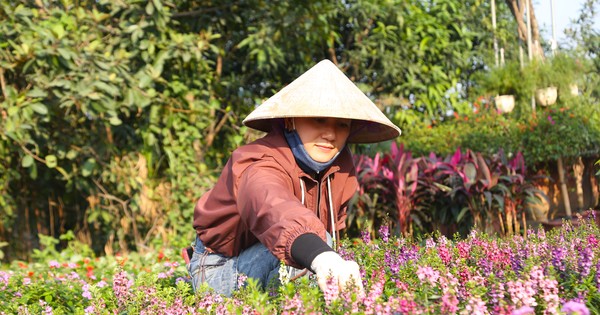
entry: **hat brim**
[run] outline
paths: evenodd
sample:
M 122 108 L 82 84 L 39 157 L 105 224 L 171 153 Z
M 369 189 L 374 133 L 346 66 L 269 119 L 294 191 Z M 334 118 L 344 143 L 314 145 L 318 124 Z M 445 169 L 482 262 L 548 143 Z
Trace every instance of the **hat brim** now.
M 399 127 L 385 125 L 377 122 L 362 120 L 352 119 L 350 135 L 347 140 L 347 143 L 373 143 L 391 140 L 401 135 L 401 131 Z M 306 116 L 290 116 L 286 117 L 275 117 L 256 120 L 245 122 L 245 125 L 250 128 L 269 133 L 275 126 L 282 125 L 280 121 L 286 118 L 301 118 Z M 342 118 L 344 117 L 330 116 L 334 118 Z

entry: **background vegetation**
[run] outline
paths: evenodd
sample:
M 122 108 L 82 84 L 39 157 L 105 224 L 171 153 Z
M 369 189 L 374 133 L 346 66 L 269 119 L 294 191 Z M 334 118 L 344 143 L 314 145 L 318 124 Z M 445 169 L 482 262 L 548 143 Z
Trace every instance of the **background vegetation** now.
M 16 1 L 0 0 L 0 248 L 0 260 L 27 259 L 32 249 L 40 247 L 39 233 L 56 237 L 73 229 L 77 239 L 91 246 L 99 254 L 135 250 L 140 252 L 157 245 L 182 246 L 192 240 L 191 216 L 196 199 L 211 186 L 232 149 L 258 136 L 241 126 L 241 121 L 254 107 L 319 60 L 330 58 L 404 130 L 400 141 L 416 155 L 453 152 L 459 147 L 485 153 L 522 151 L 527 163 L 546 162 L 561 154 L 572 157 L 597 154 L 597 129 L 599 89 L 598 32 L 592 27 L 597 0 L 588 1 L 571 35 L 577 45 L 567 52 L 586 66 L 580 75 L 581 96 L 534 115 L 525 99 L 519 99 L 518 110 L 504 117 L 484 109 L 493 106 L 476 79 L 493 67 L 493 45 L 489 2 L 480 0 L 394 1 L 359 0 L 355 1 L 159 1 L 84 1 L 54 0 Z M 521 45 L 509 7 L 499 2 L 496 36 L 508 60 L 518 60 Z M 388 144 L 356 147 L 355 152 L 370 155 L 389 148 Z

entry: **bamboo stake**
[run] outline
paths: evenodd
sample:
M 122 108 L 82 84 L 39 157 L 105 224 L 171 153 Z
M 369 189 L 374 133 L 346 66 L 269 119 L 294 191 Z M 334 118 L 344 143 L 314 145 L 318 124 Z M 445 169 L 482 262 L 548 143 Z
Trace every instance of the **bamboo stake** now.
M 506 228 L 505 228 L 501 213 L 499 211 L 498 214 L 498 218 L 500 223 L 501 231 L 502 235 L 505 236 L 506 234 Z
M 565 182 L 565 178 L 563 162 L 562 157 L 559 157 L 557 161 L 558 167 L 559 179 L 559 183 L 564 204 L 565 208 L 566 215 L 569 220 L 572 216 L 572 215 L 568 193 L 567 187 Z

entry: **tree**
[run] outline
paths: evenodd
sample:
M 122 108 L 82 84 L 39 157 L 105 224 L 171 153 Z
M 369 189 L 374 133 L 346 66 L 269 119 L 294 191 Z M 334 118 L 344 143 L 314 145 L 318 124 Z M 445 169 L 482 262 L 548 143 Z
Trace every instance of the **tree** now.
M 526 15 L 525 16 L 526 11 L 530 15 L 529 20 L 531 24 L 531 44 L 532 56 L 538 58 L 544 59 L 544 53 L 540 39 L 540 34 L 533 4 L 533 0 L 505 0 L 517 24 L 517 30 L 520 41 L 526 45 L 527 45 L 529 35 L 528 35 Z M 528 7 L 524 4 L 527 3 Z

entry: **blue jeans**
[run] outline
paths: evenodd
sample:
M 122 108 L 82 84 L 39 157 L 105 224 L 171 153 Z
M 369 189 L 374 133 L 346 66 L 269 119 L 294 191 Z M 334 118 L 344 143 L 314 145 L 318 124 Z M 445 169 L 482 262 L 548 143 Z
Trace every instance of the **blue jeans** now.
M 239 256 L 229 257 L 216 253 L 208 253 L 199 238 L 196 238 L 193 255 L 188 266 L 188 271 L 191 277 L 193 287 L 195 292 L 202 283 L 206 283 L 218 293 L 229 296 L 238 288 L 238 277 L 242 274 L 257 280 L 259 284 L 263 289 L 272 281 L 279 281 L 279 277 L 280 261 L 260 242 L 242 251 Z M 299 276 L 305 270 L 291 267 L 287 267 L 287 274 L 288 280 Z M 327 243 L 331 245 L 331 237 L 327 233 Z
M 261 287 L 265 288 L 268 283 L 273 279 L 278 279 L 279 273 L 280 262 L 265 246 L 260 243 L 255 244 L 241 252 L 239 256 L 229 257 L 216 253 L 208 253 L 199 238 L 197 237 L 193 255 L 188 266 L 188 271 L 192 279 L 192 284 L 195 291 L 202 283 L 206 283 L 218 293 L 229 296 L 238 288 L 238 277 L 242 274 L 250 278 L 256 279 Z

